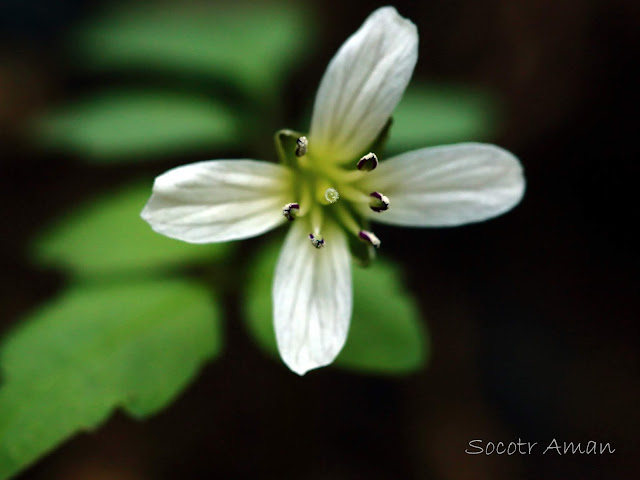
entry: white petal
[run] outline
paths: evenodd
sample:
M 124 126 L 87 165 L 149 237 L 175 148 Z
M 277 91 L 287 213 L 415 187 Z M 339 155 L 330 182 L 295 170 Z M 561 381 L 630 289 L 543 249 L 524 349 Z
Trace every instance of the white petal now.
M 418 38 L 416 26 L 410 21 L 400 16 L 393 7 L 384 7 L 373 12 L 359 29 L 345 42 L 331 61 L 322 80 L 316 97 L 309 136 L 309 150 L 326 161 L 340 162 L 354 160 L 373 142 L 389 118 L 400 99 L 410 79 L 417 59 Z
M 279 351 L 285 364 L 293 371 L 301 375 L 312 369 L 331 364 L 342 348 L 347 336 L 352 309 L 352 295 L 350 257 L 344 233 L 334 226 L 326 225 L 328 229 L 322 232 L 326 243 L 324 247 L 317 249 L 312 246 L 308 237 L 310 231 L 307 223 L 302 217 L 294 222 L 281 251 L 276 268 L 273 288 L 274 324 Z
M 175 168 L 156 178 L 152 195 L 141 215 L 155 231 L 169 237 L 192 243 L 203 243 L 220 242 L 256 236 L 286 221 L 282 213 L 282 208 L 286 203 L 297 200 L 291 197 L 291 173 L 286 167 L 254 160 L 214 160 L 195 163 Z
M 494 145 L 471 143 L 421 149 L 403 154 L 380 163 L 377 169 L 367 174 L 359 186 L 367 190 L 381 192 L 389 198 L 390 204 L 389 210 L 379 213 L 367 209 L 367 214 L 371 219 L 388 224 L 411 226 L 452 226 L 485 220 L 503 213 L 515 206 L 522 197 L 525 185 L 521 163 L 509 152 Z

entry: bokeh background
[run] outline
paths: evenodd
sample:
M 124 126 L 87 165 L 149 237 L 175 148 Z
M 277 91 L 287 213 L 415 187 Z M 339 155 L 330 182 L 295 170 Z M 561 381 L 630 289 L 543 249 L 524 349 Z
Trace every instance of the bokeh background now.
M 404 288 L 415 300 L 425 333 L 424 365 L 399 375 L 331 366 L 299 378 L 257 345 L 244 320 L 248 299 L 243 289 L 255 267 L 253 255 L 275 236 L 239 243 L 230 249 L 158 251 L 158 259 L 143 256 L 153 249 L 141 241 L 110 258 L 108 247 L 138 234 L 124 208 L 86 227 L 79 212 L 132 187 L 139 195 L 121 199 L 137 207 L 154 177 L 171 167 L 202 159 L 248 157 L 276 159 L 271 137 L 278 128 L 306 129 L 315 91 L 329 58 L 379 3 L 366 1 L 262 2 L 107 2 L 3 0 L 0 7 L 0 199 L 2 206 L 0 332 L 6 340 L 36 310 L 79 281 L 118 283 L 118 270 L 143 259 L 140 269 L 176 259 L 196 262 L 180 271 L 187 276 L 202 277 L 199 262 L 216 261 L 209 274 L 221 311 L 221 348 L 167 408 L 140 422 L 117 409 L 98 429 L 78 434 L 20 473 L 18 479 L 169 479 L 180 478 L 389 479 L 634 479 L 640 466 L 637 448 L 639 390 L 637 208 L 637 81 L 632 68 L 637 62 L 640 4 L 631 0 L 511 0 L 395 2 L 398 11 L 419 26 L 420 53 L 409 99 L 398 112 L 389 150 L 476 139 L 496 143 L 517 154 L 525 168 L 528 186 L 523 202 L 513 212 L 489 222 L 452 229 L 406 230 L 376 227 L 384 246 L 382 256 L 396 265 Z M 609 442 L 616 451 L 610 455 L 542 455 L 543 446 L 532 455 L 465 455 L 469 440 L 514 441 L 520 439 L 545 445 L 552 440 Z M 228 289 L 217 273 L 243 270 Z M 64 234 L 54 230 L 65 221 L 81 226 Z M 94 244 L 106 251 L 96 257 Z

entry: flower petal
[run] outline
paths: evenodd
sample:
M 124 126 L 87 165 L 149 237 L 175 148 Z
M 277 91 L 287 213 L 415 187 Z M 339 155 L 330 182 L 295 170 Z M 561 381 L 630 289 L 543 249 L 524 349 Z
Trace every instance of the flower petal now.
M 157 177 L 154 183 L 152 195 L 141 215 L 155 231 L 169 237 L 192 243 L 203 243 L 220 242 L 256 236 L 279 225 L 285 221 L 282 211 L 283 205 L 294 200 L 291 196 L 291 172 L 285 167 L 255 160 L 214 160 L 195 163 L 175 168 Z
M 359 29 L 345 42 L 331 61 L 321 82 L 315 101 L 309 136 L 309 151 L 329 161 L 341 162 L 356 159 L 373 142 L 389 118 L 400 99 L 410 79 L 417 59 L 418 38 L 416 26 L 410 21 L 400 16 L 393 7 L 384 7 L 373 12 Z
M 295 221 L 285 241 L 279 257 L 275 273 L 273 289 L 274 323 L 278 347 L 283 360 L 291 370 L 301 375 L 312 369 L 330 364 L 336 357 L 346 341 L 352 309 L 352 295 L 350 257 L 346 239 L 343 232 L 333 225 L 328 225 L 323 234 L 327 244 L 322 248 L 315 248 L 310 244 L 308 223 L 301 218 Z
M 411 226 L 452 226 L 485 220 L 503 213 L 515 206 L 522 197 L 525 185 L 521 163 L 510 152 L 493 145 L 474 143 L 465 143 L 454 145 L 421 149 L 403 154 L 382 162 L 376 170 L 368 174 L 359 185 L 364 189 L 383 192 L 390 200 L 389 210 L 378 214 L 366 208 L 366 213 L 371 219 L 387 224 Z

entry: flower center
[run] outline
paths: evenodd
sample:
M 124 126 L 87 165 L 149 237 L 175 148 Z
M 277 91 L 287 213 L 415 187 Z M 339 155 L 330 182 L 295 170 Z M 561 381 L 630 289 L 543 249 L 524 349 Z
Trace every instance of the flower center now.
M 355 186 L 355 182 L 360 179 L 378 166 L 378 157 L 373 153 L 369 153 L 353 164 L 355 168 L 349 169 L 336 165 L 323 159 L 314 157 L 306 137 L 300 137 L 296 140 L 294 173 L 296 177 L 294 189 L 296 197 L 288 204 L 283 207 L 283 214 L 290 222 L 299 217 L 305 217 L 309 223 L 310 231 L 309 238 L 313 247 L 320 248 L 327 243 L 322 235 L 323 225 L 327 218 L 331 218 L 358 239 L 377 248 L 381 242 L 372 232 L 367 231 L 362 207 L 367 206 L 372 210 L 379 213 L 388 209 L 390 204 L 389 199 L 380 192 L 365 192 Z

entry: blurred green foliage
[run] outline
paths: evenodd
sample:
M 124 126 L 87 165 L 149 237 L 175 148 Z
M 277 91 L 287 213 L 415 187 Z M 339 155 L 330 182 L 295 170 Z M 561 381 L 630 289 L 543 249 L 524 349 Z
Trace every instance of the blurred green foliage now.
M 122 89 L 103 91 L 56 107 L 37 119 L 32 128 L 32 133 L 44 147 L 54 150 L 71 152 L 87 160 L 114 163 L 130 161 L 132 157 L 146 161 L 205 148 L 218 148 L 232 146 L 239 134 L 240 118 L 222 103 L 203 96 L 156 90 L 137 90 Z
M 379 258 L 367 268 L 356 267 L 352 268 L 354 301 L 350 330 L 345 347 L 333 364 L 353 371 L 393 375 L 407 373 L 423 368 L 428 358 L 429 344 L 426 328 L 415 301 L 402 285 L 398 271 L 393 265 L 383 259 Z M 260 251 L 253 264 L 245 294 L 244 308 L 247 330 L 261 347 L 274 356 L 278 355 L 272 320 L 272 288 L 274 271 L 280 247 L 280 243 L 274 243 Z
M 127 68 L 177 72 L 183 74 L 202 73 L 222 78 L 236 86 L 244 88 L 246 93 L 253 97 L 266 94 L 273 95 L 291 66 L 306 53 L 313 42 L 314 34 L 311 16 L 304 4 L 293 2 L 241 2 L 189 4 L 170 2 L 150 4 L 123 5 L 106 12 L 85 24 L 72 38 L 71 46 L 82 60 L 83 67 L 101 70 L 110 70 Z
M 387 146 L 388 150 L 393 153 L 403 152 L 408 150 L 441 144 L 465 141 L 479 141 L 491 139 L 498 129 L 500 117 L 499 103 L 496 97 L 484 90 L 475 88 L 445 84 L 418 83 L 414 81 L 409 86 L 393 115 L 393 123 Z
M 207 289 L 186 281 L 162 280 L 93 288 L 82 287 L 70 290 L 31 314 L 6 339 L 0 350 L 0 363 L 2 370 L 2 387 L 0 391 L 0 479 L 16 472 L 77 431 L 94 428 L 104 421 L 114 408 L 121 407 L 134 417 L 143 418 L 165 407 L 191 380 L 205 361 L 210 360 L 221 348 L 220 316 Z
M 31 257 L 41 265 L 58 267 L 73 275 L 85 277 L 100 277 L 110 274 L 125 274 L 150 275 L 173 267 L 203 262 L 209 263 L 229 254 L 232 243 L 223 243 L 200 245 L 192 245 L 162 236 L 152 231 L 148 224 L 140 218 L 140 214 L 151 193 L 151 182 L 133 185 L 105 195 L 70 212 L 36 237 L 31 249 Z
M 208 149 L 233 148 L 241 143 L 245 126 L 256 122 L 256 114 L 270 115 L 267 107 L 278 100 L 283 79 L 290 67 L 309 50 L 315 38 L 309 11 L 301 4 L 279 2 L 220 4 L 160 3 L 148 4 L 123 4 L 105 7 L 105 11 L 80 25 L 68 38 L 74 65 L 83 70 L 108 74 L 118 81 L 118 87 L 107 86 L 47 111 L 30 126 L 32 137 L 44 148 L 71 153 L 87 161 L 115 163 L 161 159 L 168 155 Z M 237 91 L 245 100 L 229 102 L 230 91 Z M 186 94 L 183 79 L 190 81 Z M 139 87 L 143 78 L 147 83 L 143 90 Z

